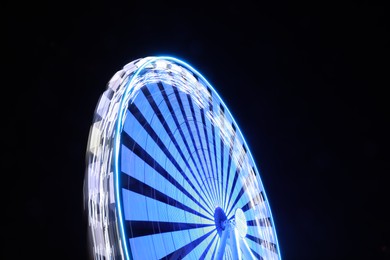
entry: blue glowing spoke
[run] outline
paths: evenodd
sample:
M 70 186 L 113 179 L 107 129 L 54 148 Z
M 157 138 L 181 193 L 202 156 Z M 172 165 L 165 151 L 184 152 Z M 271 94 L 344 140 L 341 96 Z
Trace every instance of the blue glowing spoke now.
M 193 146 L 195 149 L 197 157 L 201 166 L 203 172 L 203 176 L 206 176 L 207 176 L 204 165 L 202 162 L 201 157 L 198 151 L 195 139 L 194 138 L 193 133 L 194 133 L 191 128 L 189 122 L 189 120 L 185 120 L 185 124 L 190 135 Z M 186 110 L 184 107 L 180 94 L 177 88 L 173 88 L 174 92 L 180 108 L 183 118 L 189 118 L 187 115 Z M 214 196 L 212 193 L 210 186 L 208 182 L 206 182 L 208 191 L 212 199 L 212 201 L 214 200 Z M 203 178 L 200 179 L 204 179 L 204 177 Z
M 178 222 L 172 222 L 150 221 L 146 221 L 132 220 L 126 222 L 131 231 L 131 237 L 133 238 L 141 236 L 145 236 L 155 234 L 185 230 L 202 228 L 210 226 L 213 226 L 213 224 L 186 223 Z
M 265 198 L 263 192 L 261 191 L 260 193 L 256 195 L 256 197 L 252 200 L 250 201 L 241 208 L 243 212 L 245 212 L 251 209 L 255 206 L 259 204 L 261 204 L 265 203 Z
M 199 244 L 210 235 L 215 231 L 213 230 L 196 239 L 190 243 L 182 247 L 175 251 L 164 257 L 162 258 L 173 259 L 181 259 L 185 257 L 188 254 Z
M 207 161 L 206 156 L 205 147 L 204 149 L 200 131 L 198 125 L 198 121 L 194 108 L 191 96 L 187 94 L 187 98 L 189 106 L 193 120 L 191 120 L 191 121 L 195 127 L 198 140 L 200 147 L 202 151 L 203 159 L 206 166 L 207 172 L 206 178 L 210 178 L 212 177 L 212 173 L 211 173 L 209 168 L 210 164 L 211 163 Z M 217 197 L 216 190 L 213 188 L 215 187 L 210 184 L 211 188 L 212 186 L 212 191 L 214 199 L 214 204 Z M 208 183 L 210 182 L 205 181 Z
M 264 235 L 266 234 L 270 234 L 271 229 L 272 231 L 272 226 L 262 226 L 258 225 L 260 226 L 248 226 L 247 233 L 247 235 L 249 235 L 254 237 L 258 237 L 264 240 L 265 241 L 269 241 L 269 242 L 274 244 L 276 243 L 275 238 L 274 236 L 270 235 Z
M 242 195 L 245 193 L 245 189 L 247 189 L 243 186 L 242 186 L 236 197 L 236 198 L 228 211 L 227 215 L 231 215 L 230 214 L 239 200 L 241 200 Z
M 197 145 L 194 136 L 193 132 L 190 125 L 190 117 L 188 116 L 185 108 L 177 88 L 174 88 L 174 93 L 178 102 L 182 116 L 184 119 L 185 124 L 191 140 L 198 159 L 198 161 L 201 167 L 203 174 L 199 176 L 202 182 L 204 180 L 204 176 L 206 176 L 205 165 L 202 161 L 201 157 L 199 153 L 200 146 Z M 210 197 L 211 201 L 215 200 L 214 199 L 213 195 L 209 186 L 209 185 L 205 186 L 205 187 Z
M 225 200 L 224 206 L 225 204 L 225 210 L 228 206 L 227 199 L 228 190 L 228 186 L 230 178 L 229 179 L 230 173 L 231 162 L 232 160 L 233 146 L 234 138 L 235 140 L 236 130 L 234 125 L 232 122 L 232 127 L 234 131 L 233 130 L 233 134 L 230 138 L 228 163 L 227 168 L 227 174 L 225 188 Z
M 206 256 L 210 251 L 209 252 L 210 248 L 214 242 L 217 236 L 217 234 L 215 234 L 212 239 L 208 244 L 206 248 L 204 250 L 202 254 L 199 258 L 200 259 L 206 259 Z
M 175 241 L 175 249 L 172 251 L 166 253 L 169 254 L 173 254 L 174 252 L 179 250 L 187 245 L 187 246 L 197 239 L 204 237 L 204 240 L 207 240 L 208 236 L 203 235 L 207 234 L 211 235 L 216 232 L 214 227 L 205 227 L 200 229 L 195 229 L 184 231 L 173 232 L 171 233 Z M 195 244 L 191 244 L 195 247 L 198 246 Z M 202 241 L 197 240 L 201 243 Z
M 216 250 L 218 247 L 219 243 L 215 243 L 213 247 L 214 247 L 211 259 L 214 259 L 216 251 L 218 250 Z
M 151 167 L 148 165 L 143 165 L 144 169 L 145 175 L 139 174 L 138 171 L 132 171 L 129 173 L 127 167 L 123 168 L 125 175 L 129 175 L 133 178 L 139 181 L 134 183 L 139 183 L 140 189 L 146 188 L 145 192 L 151 190 L 152 193 L 155 190 L 180 203 L 192 209 L 205 216 L 209 216 L 209 213 L 197 206 L 194 202 L 190 200 L 183 194 L 174 186 L 169 182 L 168 182 Z M 138 169 L 140 168 L 139 163 L 140 159 L 134 159 L 134 167 Z M 159 214 L 165 210 L 159 208 L 157 212 L 149 212 L 149 214 Z M 126 181 L 126 186 L 130 180 L 127 176 L 122 176 L 123 180 Z M 127 155 L 126 150 L 131 152 L 124 147 L 123 149 L 123 155 Z M 140 185 L 142 185 L 141 183 L 145 184 L 145 187 Z M 153 198 L 153 194 L 149 195 Z M 158 208 L 156 204 L 156 209 Z
M 213 152 L 214 160 L 215 170 L 217 181 L 217 186 L 219 198 L 219 202 L 221 207 L 223 206 L 222 203 L 222 199 L 223 197 L 221 185 L 222 185 L 222 178 L 220 178 L 220 175 L 222 171 L 223 170 L 219 171 L 218 165 L 218 161 L 217 146 L 215 128 L 214 124 L 210 122 L 210 120 L 205 121 L 207 122 L 211 125 L 212 133 L 212 140 Z M 207 89 L 210 95 L 209 104 L 209 110 L 210 114 L 214 114 L 213 97 L 212 92 L 210 88 L 208 86 Z
M 197 204 L 196 204 L 181 193 L 179 189 L 170 182 L 167 182 L 165 178 L 157 172 L 154 168 L 147 164 L 139 157 L 126 147 L 127 146 L 122 145 L 122 169 L 123 173 L 129 175 L 159 191 L 193 208 L 197 208 Z M 210 213 L 203 210 L 199 207 L 199 211 L 204 214 L 210 215 Z M 177 174 L 173 174 L 173 178 L 180 176 L 178 172 L 174 172 Z M 124 160 L 123 158 L 131 159 L 132 163 L 130 165 L 128 160 Z
M 254 250 L 251 248 L 250 249 L 252 253 L 256 258 L 256 259 L 261 260 L 265 259 Z
M 211 212 L 213 211 L 208 204 L 204 199 L 204 197 L 193 184 L 175 159 L 163 142 L 147 121 L 138 108 L 134 103 L 129 108 L 129 110 L 140 124 L 142 128 L 143 128 L 159 147 L 165 155 L 171 162 L 176 168 L 191 187 L 199 196 L 205 203 L 205 205 L 209 208 Z M 168 127 L 167 131 L 171 139 L 176 145 L 177 149 L 186 165 L 190 169 L 188 162 L 184 156 L 181 150 L 178 146 L 176 141 Z M 201 188 L 200 184 L 198 183 L 199 188 Z M 162 124 L 165 125 L 167 124 Z
M 216 151 L 217 152 L 216 157 L 219 162 L 219 168 L 217 172 L 218 172 L 219 178 L 219 182 L 220 200 L 221 205 L 219 206 L 224 209 L 225 209 L 224 202 L 224 198 L 225 196 L 223 187 L 224 183 L 224 146 L 222 145 L 222 141 L 218 142 L 218 141 L 215 143 L 220 143 Z
M 265 217 L 267 218 L 263 218 L 256 220 L 247 220 L 247 224 L 248 228 L 250 226 L 257 226 L 272 227 L 272 225 L 271 218 L 269 217 Z
M 239 176 L 238 174 L 241 172 L 238 172 L 237 166 L 236 164 L 232 162 L 231 165 L 230 177 L 227 183 L 228 188 L 226 196 L 226 213 L 228 213 L 230 208 L 230 199 L 229 199 L 235 191 L 235 187 L 234 184 L 238 182 L 237 181 Z M 230 197 L 229 195 L 230 193 Z
M 264 248 L 274 253 L 276 253 L 276 244 L 265 240 L 248 234 L 247 233 L 246 238 L 247 238 L 260 245 Z
M 231 207 L 230 212 L 228 215 L 233 214 L 236 209 L 239 208 L 245 213 L 248 210 L 243 210 L 247 207 L 253 206 L 253 198 L 247 195 L 249 193 L 253 193 L 250 191 L 248 192 L 249 188 L 243 184 L 241 187 L 240 191 L 236 194 L 236 198 L 237 202 L 235 201 L 233 202 L 233 206 Z M 250 215 L 249 218 L 251 218 Z M 243 192 L 242 194 L 240 193 Z
M 192 241 L 204 237 L 205 234 L 211 234 L 216 231 L 211 227 L 203 227 L 205 228 L 193 229 L 189 229 L 170 232 L 160 233 L 137 237 L 129 238 L 129 242 L 132 248 L 133 254 L 132 253 L 133 258 L 146 259 L 177 259 L 175 258 L 164 258 L 168 255 L 173 254 L 181 249 L 186 246 L 191 245 Z M 149 256 L 153 252 L 153 257 Z M 141 248 L 141 253 L 138 253 Z
M 240 168 L 236 169 L 236 172 L 233 180 L 232 187 L 230 190 L 230 193 L 227 205 L 229 205 L 230 202 L 234 191 L 235 191 L 238 178 L 239 174 L 240 175 L 242 168 L 241 166 Z M 244 192 L 245 192 L 244 187 L 241 187 L 241 189 L 238 193 L 234 202 L 233 203 L 228 210 L 228 214 L 226 215 L 229 215 L 238 201 L 241 197 Z M 243 159 L 246 155 L 246 150 L 244 146 L 242 146 L 245 153 L 241 154 L 239 160 L 239 162 L 243 161 Z M 227 207 L 229 208 L 229 206 Z
M 215 230 L 214 230 L 212 234 L 211 234 L 199 244 L 190 252 L 183 258 L 186 259 L 205 259 L 201 257 L 201 256 L 207 248 L 209 248 L 211 245 L 216 236 L 218 236 Z M 198 238 L 196 237 L 192 238 L 194 239 Z
M 238 177 L 240 173 L 241 172 L 237 169 L 236 169 L 230 190 L 227 203 L 227 212 L 230 213 L 231 211 L 230 202 L 234 191 L 237 183 Z M 228 213 L 227 215 L 229 215 Z
M 220 169 L 221 177 L 221 189 L 222 203 L 221 207 L 225 210 L 226 210 L 225 199 L 225 195 L 224 190 L 223 188 L 225 183 L 224 178 L 224 174 L 225 170 L 224 166 L 225 156 L 224 157 L 225 151 L 225 145 L 223 141 L 223 139 L 221 135 L 223 125 L 222 125 L 218 132 L 219 133 L 220 143 L 219 149 L 220 151 L 220 161 L 221 165 Z M 221 116 L 223 112 L 223 108 L 221 104 L 218 106 L 219 110 L 219 116 Z
M 256 258 L 257 259 L 264 259 L 267 253 L 265 248 L 264 248 L 260 245 L 254 241 L 250 239 L 246 238 L 244 238 L 249 248 Z
M 217 236 L 217 240 L 216 238 L 212 244 L 211 242 L 211 246 L 207 255 L 206 254 L 206 259 L 214 259 L 215 253 L 216 253 L 216 249 L 218 244 L 218 242 L 220 238 L 221 237 Z
M 183 186 L 179 183 L 156 161 L 137 143 L 134 140 L 134 139 L 124 132 L 122 139 L 123 139 L 123 142 L 128 149 L 132 148 L 131 150 L 139 157 L 143 159 L 146 163 L 152 167 L 161 175 L 168 181 L 178 188 L 178 189 L 199 206 L 203 209 L 208 212 L 209 211 L 193 197 Z M 210 215 L 212 215 L 211 212 Z
M 121 173 L 122 179 L 123 187 L 129 190 L 145 196 L 162 202 L 172 206 L 177 207 L 184 210 L 196 215 L 212 221 L 212 218 L 200 213 L 192 208 L 187 206 L 180 202 L 155 189 L 144 183 L 136 179 L 131 176 Z
M 203 108 L 199 108 L 201 109 L 197 109 L 196 114 L 200 114 L 201 120 L 201 125 L 199 121 L 198 120 L 198 124 L 200 128 L 203 128 L 203 134 L 201 130 L 200 131 L 203 136 L 204 136 L 208 154 L 208 164 L 210 167 L 211 174 L 211 178 L 216 178 L 216 182 L 214 182 L 214 189 L 216 194 L 216 198 L 219 203 L 220 199 L 220 196 L 218 188 L 218 177 L 214 168 L 214 164 L 212 159 L 210 145 L 208 130 L 209 130 L 207 124 L 205 117 L 205 112 Z
M 200 172 L 198 164 L 196 163 L 194 158 L 189 147 L 187 140 L 184 135 L 183 131 L 175 113 L 171 103 L 169 100 L 166 90 L 164 88 L 163 84 L 159 81 L 158 85 L 164 100 L 167 106 L 174 121 L 175 125 L 178 130 L 184 144 L 186 148 L 192 162 L 193 162 L 198 174 L 198 176 L 200 176 Z M 210 202 L 211 203 L 211 196 L 208 191 L 207 189 L 205 192 L 199 182 L 198 178 L 196 178 L 192 168 L 189 167 L 191 173 L 198 184 L 201 188 L 201 189 L 205 196 Z M 176 145 L 177 141 L 175 144 Z
M 202 143 L 204 142 L 202 141 L 206 142 L 205 138 L 203 135 L 202 131 L 197 132 L 199 133 L 198 140 L 199 140 L 200 148 L 196 149 L 204 156 L 202 156 L 204 164 L 205 166 L 206 164 L 207 173 L 203 178 L 203 182 L 206 182 L 211 188 L 213 201 L 213 205 L 217 202 L 214 202 L 217 201 L 217 194 L 214 185 L 212 185 L 213 176 L 213 172 L 210 168 L 211 164 L 210 157 L 205 156 L 210 153 L 210 149 L 205 147 L 208 145 Z M 202 124 L 198 121 L 189 120 L 191 124 L 196 126 L 197 129 L 199 129 L 198 125 L 201 125 L 202 128 L 204 128 L 203 124 Z
M 215 186 L 217 194 L 218 205 L 221 206 L 222 202 L 221 201 L 222 199 L 220 187 L 220 181 L 218 169 L 217 154 L 216 148 L 215 133 L 215 129 L 214 124 L 210 124 L 210 120 L 206 120 L 205 118 L 205 114 L 204 109 L 201 109 L 202 123 L 204 131 L 204 134 L 206 138 L 208 152 L 210 164 L 212 164 L 210 166 L 212 170 L 213 176 L 216 180 L 215 182 Z M 209 106 L 209 111 L 207 111 L 212 113 L 213 110 L 211 97 L 210 95 Z M 210 134 L 210 126 L 211 128 L 211 137 Z M 211 144 L 212 150 L 210 147 Z M 210 141 L 208 140 L 212 140 L 212 142 Z

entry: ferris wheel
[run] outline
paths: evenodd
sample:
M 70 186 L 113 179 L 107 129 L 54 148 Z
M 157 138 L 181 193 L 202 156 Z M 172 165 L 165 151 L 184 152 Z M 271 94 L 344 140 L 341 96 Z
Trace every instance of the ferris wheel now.
M 281 259 L 276 231 L 267 197 L 257 167 L 238 125 L 217 92 L 204 77 L 187 63 L 173 57 L 147 57 L 130 62 L 113 76 L 98 103 L 90 130 L 86 159 L 87 163 L 84 186 L 86 210 L 88 217 L 90 245 L 92 258 L 99 259 Z

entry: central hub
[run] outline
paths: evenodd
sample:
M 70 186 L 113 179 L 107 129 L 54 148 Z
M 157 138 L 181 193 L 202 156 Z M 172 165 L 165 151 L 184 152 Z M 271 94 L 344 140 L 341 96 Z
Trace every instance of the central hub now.
M 225 228 L 224 222 L 227 220 L 227 217 L 223 209 L 219 207 L 216 207 L 214 214 L 214 219 L 217 231 L 220 237 L 222 234 L 222 232 Z
M 239 208 L 238 207 L 235 213 L 235 226 L 240 236 L 243 238 L 246 236 L 248 228 L 247 225 L 247 221 L 244 212 Z

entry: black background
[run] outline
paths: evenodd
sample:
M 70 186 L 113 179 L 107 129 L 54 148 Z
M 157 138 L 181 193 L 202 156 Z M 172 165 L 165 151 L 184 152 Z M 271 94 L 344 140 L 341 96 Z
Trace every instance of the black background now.
M 12 58 L 5 66 L 12 71 L 4 77 L 11 83 L 4 85 L 3 103 L 6 151 L 6 165 L 12 166 L 2 173 L 12 177 L 12 181 L 4 181 L 7 205 L 14 206 L 3 212 L 11 219 L 7 241 L 17 244 L 16 249 L 7 249 L 2 253 L 19 257 L 27 254 L 44 259 L 87 259 L 86 224 L 83 211 L 83 186 L 86 146 L 94 109 L 111 76 L 124 65 L 137 58 L 155 55 L 168 55 L 183 59 L 203 74 L 219 93 L 238 123 L 257 162 L 273 213 L 283 259 L 390 259 L 389 168 L 389 97 L 385 91 L 389 84 L 387 11 L 383 5 L 371 3 L 296 4 L 237 1 L 220 5 L 200 2 L 152 3 L 146 1 L 118 3 L 71 2 L 23 3 L 15 1 L 6 12 L 6 54 Z

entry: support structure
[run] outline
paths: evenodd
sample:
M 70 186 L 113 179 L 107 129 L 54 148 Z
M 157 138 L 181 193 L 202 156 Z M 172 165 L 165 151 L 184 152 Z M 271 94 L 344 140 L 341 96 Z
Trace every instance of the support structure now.
M 248 245 L 237 229 L 235 219 L 231 220 L 225 220 L 221 225 L 223 229 L 220 237 L 220 241 L 217 253 L 216 260 L 222 260 L 225 253 L 226 245 L 229 244 L 233 260 L 251 259 L 255 260 L 256 259 Z
M 234 225 L 232 224 L 231 223 L 230 234 L 230 246 L 232 254 L 232 258 L 237 260 L 241 259 L 241 252 L 238 239 L 239 240 L 243 240 L 241 239 L 240 239 L 237 233 L 237 231 Z
M 226 220 L 223 224 L 222 222 L 222 226 L 224 229 L 220 238 L 220 242 L 218 250 L 216 259 L 218 260 L 222 260 L 225 252 L 226 242 L 227 244 L 227 239 L 229 235 L 230 232 L 228 231 L 232 228 L 231 227 L 230 223 Z

